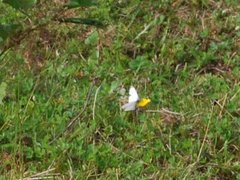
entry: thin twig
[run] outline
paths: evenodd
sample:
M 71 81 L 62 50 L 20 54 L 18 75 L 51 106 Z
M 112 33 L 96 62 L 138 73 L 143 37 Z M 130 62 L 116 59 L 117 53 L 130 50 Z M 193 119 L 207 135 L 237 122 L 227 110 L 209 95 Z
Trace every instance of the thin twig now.
M 140 39 L 140 35 L 141 36 L 146 33 L 147 33 L 150 28 L 156 24 L 159 16 L 157 16 L 153 19 L 155 20 L 152 20 L 149 24 L 145 25 L 144 24 L 144 28 L 134 39 L 134 41 L 138 39 L 139 37 Z
M 213 112 L 214 106 L 212 106 L 210 118 L 208 119 L 208 123 L 205 131 L 203 140 L 201 144 L 201 147 L 200 147 L 198 155 L 196 161 L 188 166 L 188 170 L 185 175 L 183 179 L 186 179 L 189 174 L 190 173 L 191 173 L 194 167 L 199 163 L 203 148 L 205 144 L 209 130 L 209 127 L 213 116 Z
M 183 116 L 183 114 L 182 113 L 174 112 L 164 108 L 163 108 L 159 110 L 146 110 L 147 113 L 166 113 L 179 116 Z
M 112 146 L 113 151 L 116 151 L 123 154 L 128 157 L 134 160 L 138 161 L 140 159 L 137 159 L 125 152 L 114 146 L 115 145 L 110 144 L 111 148 Z M 149 165 L 147 166 L 151 165 L 143 160 L 141 160 L 144 165 Z
M 77 122 L 78 120 L 82 115 L 85 111 L 89 103 L 90 99 L 93 89 L 93 88 L 95 84 L 95 82 L 93 81 L 89 89 L 88 93 L 86 97 L 85 103 L 81 112 L 78 113 L 68 124 L 64 131 L 57 135 L 50 143 L 50 144 L 54 143 L 57 139 L 63 136 L 63 135 L 68 133 L 68 132 L 73 130 L 74 126 Z
M 206 140 L 209 129 L 210 124 L 212 119 L 213 111 L 213 107 L 212 110 L 210 118 L 208 119 L 208 123 L 206 128 L 203 140 L 200 148 L 196 162 L 198 163 L 200 159 L 204 145 L 205 145 Z
M 54 173 L 51 174 L 49 173 L 55 170 L 55 168 L 51 168 L 51 169 L 46 170 L 42 172 L 40 172 L 30 176 L 31 177 L 27 177 L 23 178 L 23 180 L 27 180 L 34 179 L 38 178 L 38 179 L 46 177 L 51 178 L 48 176 L 55 176 L 60 174 L 54 174 L 56 173 L 52 174 Z
M 27 110 L 32 98 L 34 95 L 34 93 L 39 83 L 40 79 L 40 74 L 37 78 L 37 79 L 33 88 L 29 97 L 26 105 L 24 111 L 24 113 L 23 113 L 25 117 L 24 118 L 21 122 L 22 123 L 24 123 L 27 118 L 27 116 L 25 116 L 27 112 Z
M 219 114 L 220 119 L 221 118 L 223 113 L 226 102 L 228 94 L 227 93 L 224 97 L 223 102 L 220 113 Z
M 8 50 L 9 49 L 5 50 L 2 50 L 0 53 L 0 57 L 3 56 L 3 58 L 2 58 L 3 60 L 6 55 Z
M 221 108 L 221 112 L 222 111 L 224 110 L 233 120 L 234 118 L 234 116 L 222 105 L 217 101 L 214 102 Z
M 67 162 L 68 162 L 69 168 L 69 172 L 68 170 L 69 174 L 69 180 L 72 180 L 73 178 L 73 170 L 71 165 L 70 158 L 69 158 Z
M 235 98 L 238 94 L 239 92 L 240 94 L 240 87 L 235 94 L 231 97 L 229 101 L 231 102 L 234 98 L 235 100 Z
M 96 102 L 98 93 L 100 89 L 101 85 L 97 88 L 97 89 L 95 94 L 93 106 L 93 120 L 95 120 L 95 116 Z

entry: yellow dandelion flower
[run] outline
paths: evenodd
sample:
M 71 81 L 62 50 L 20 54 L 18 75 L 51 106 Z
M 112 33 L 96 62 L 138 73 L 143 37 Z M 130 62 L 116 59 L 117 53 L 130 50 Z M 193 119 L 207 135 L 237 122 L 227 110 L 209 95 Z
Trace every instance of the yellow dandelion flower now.
M 137 104 L 137 106 L 142 108 L 147 106 L 151 101 L 149 98 L 144 98 L 140 100 L 139 101 Z

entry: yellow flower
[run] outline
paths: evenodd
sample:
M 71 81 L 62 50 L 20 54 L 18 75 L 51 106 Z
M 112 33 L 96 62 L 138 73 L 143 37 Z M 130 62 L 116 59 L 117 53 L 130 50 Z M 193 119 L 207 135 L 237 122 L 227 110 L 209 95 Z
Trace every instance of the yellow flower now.
M 142 108 L 147 106 L 151 101 L 149 98 L 145 98 L 141 99 L 138 103 L 137 106 Z

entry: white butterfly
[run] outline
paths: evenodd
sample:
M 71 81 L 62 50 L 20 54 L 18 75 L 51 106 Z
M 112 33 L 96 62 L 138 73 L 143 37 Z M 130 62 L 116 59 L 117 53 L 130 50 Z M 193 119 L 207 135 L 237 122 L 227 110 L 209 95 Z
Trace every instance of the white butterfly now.
M 124 111 L 132 111 L 136 109 L 137 102 L 139 101 L 139 97 L 137 92 L 135 88 L 132 86 L 131 85 L 129 92 L 129 94 L 128 103 L 123 105 L 122 108 Z

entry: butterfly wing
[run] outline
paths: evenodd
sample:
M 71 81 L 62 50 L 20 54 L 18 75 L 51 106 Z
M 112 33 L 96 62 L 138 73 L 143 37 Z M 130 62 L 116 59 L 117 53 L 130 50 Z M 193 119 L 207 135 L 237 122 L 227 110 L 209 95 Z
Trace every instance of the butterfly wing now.
M 123 105 L 122 108 L 124 111 L 132 111 L 136 109 L 136 102 L 130 102 L 128 103 Z
M 129 92 L 129 96 L 128 103 L 135 102 L 137 102 L 139 99 L 138 93 L 137 93 L 136 89 L 132 86 L 131 85 Z
M 137 101 L 139 100 L 139 97 L 136 90 L 133 86 L 131 86 L 129 92 L 129 94 L 128 103 L 124 104 L 122 107 L 123 110 L 126 111 L 134 111 L 136 108 Z

